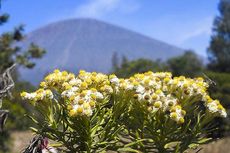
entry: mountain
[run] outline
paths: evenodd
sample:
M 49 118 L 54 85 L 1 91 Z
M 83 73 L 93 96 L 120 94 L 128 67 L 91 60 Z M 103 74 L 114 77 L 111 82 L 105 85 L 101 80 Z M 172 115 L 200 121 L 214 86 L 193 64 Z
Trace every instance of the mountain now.
M 28 46 L 32 41 L 47 50 L 46 55 L 41 60 L 35 61 L 37 66 L 32 70 L 20 69 L 22 79 L 27 80 L 36 84 L 42 79 L 45 74 L 56 68 L 68 70 L 76 72 L 80 69 L 84 69 L 88 71 L 95 71 L 108 73 L 112 66 L 111 61 L 113 55 L 116 51 L 119 57 L 126 56 L 130 60 L 139 58 L 156 59 L 160 59 L 164 60 L 182 54 L 183 50 L 177 47 L 143 35 L 117 26 L 94 19 L 84 18 L 80 19 L 71 19 L 52 23 L 36 30 L 28 34 L 22 45 L 23 48 Z

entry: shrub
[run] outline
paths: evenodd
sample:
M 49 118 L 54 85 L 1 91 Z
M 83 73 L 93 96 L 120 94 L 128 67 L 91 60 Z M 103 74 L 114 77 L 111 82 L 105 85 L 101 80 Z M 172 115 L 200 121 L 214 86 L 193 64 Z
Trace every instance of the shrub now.
M 40 85 L 40 89 L 32 93 L 22 92 L 21 96 L 29 101 L 33 105 L 35 110 L 41 115 L 41 119 L 32 114 L 31 118 L 38 126 L 34 131 L 43 136 L 58 142 L 61 148 L 67 152 L 100 152 L 110 150 L 122 152 L 182 152 L 189 148 L 193 148 L 209 141 L 207 134 L 215 128 L 212 126 L 212 120 L 216 117 L 226 117 L 227 115 L 225 110 L 218 100 L 213 100 L 207 92 L 208 84 L 201 78 L 185 78 L 184 76 L 172 77 L 171 73 L 165 72 L 154 73 L 148 72 L 141 74 L 137 74 L 127 79 L 120 79 L 113 75 L 108 76 L 100 73 L 80 71 L 77 76 L 71 73 L 64 71 L 55 70 L 54 72 L 48 75 Z

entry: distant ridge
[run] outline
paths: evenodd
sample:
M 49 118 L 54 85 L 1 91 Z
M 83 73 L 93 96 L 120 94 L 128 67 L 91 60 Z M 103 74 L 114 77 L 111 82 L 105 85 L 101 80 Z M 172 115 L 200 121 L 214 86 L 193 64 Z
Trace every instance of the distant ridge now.
M 22 44 L 23 47 L 27 47 L 31 42 L 33 42 L 46 49 L 47 53 L 42 59 L 37 62 L 36 67 L 32 70 L 21 69 L 22 78 L 35 84 L 42 79 L 45 74 L 56 68 L 64 69 L 76 72 L 80 69 L 84 69 L 88 71 L 95 71 L 108 73 L 111 68 L 111 60 L 114 53 L 117 52 L 118 56 L 125 56 L 131 60 L 139 58 L 156 59 L 161 59 L 163 60 L 183 54 L 183 50 L 177 47 L 132 31 L 99 20 L 87 18 L 81 18 L 79 19 L 71 19 L 55 22 L 42 27 L 28 34 L 27 37 Z

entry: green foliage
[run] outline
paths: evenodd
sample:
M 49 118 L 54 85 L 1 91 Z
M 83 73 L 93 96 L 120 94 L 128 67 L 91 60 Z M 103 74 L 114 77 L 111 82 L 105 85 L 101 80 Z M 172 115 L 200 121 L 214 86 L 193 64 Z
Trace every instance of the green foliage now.
M 22 41 L 24 39 L 23 30 L 24 30 L 23 26 L 19 26 L 16 28 L 11 32 L 6 32 L 1 34 L 0 39 L 0 74 L 2 74 L 5 70 L 11 66 L 16 63 L 20 66 L 23 66 L 27 68 L 32 68 L 36 65 L 35 64 L 32 60 L 37 58 L 41 58 L 44 55 L 45 51 L 36 45 L 32 43 L 28 49 L 29 50 L 22 50 L 18 45 L 18 43 Z M 19 99 L 18 96 L 19 91 L 21 91 L 23 87 L 24 86 L 28 87 L 28 83 L 17 83 L 16 85 L 16 89 L 13 94 L 15 97 L 12 102 L 11 100 L 7 99 L 4 100 L 3 108 L 7 109 L 12 110 L 13 114 L 10 114 L 9 118 L 12 119 L 12 126 L 17 125 L 15 128 L 19 128 L 19 129 L 23 126 L 21 121 L 16 118 L 24 113 L 25 113 L 25 108 Z M 4 25 L 8 20 L 10 15 L 6 14 L 2 14 L 1 16 L 0 14 L 0 26 Z M 17 79 L 18 76 L 17 69 L 14 73 L 13 77 L 15 81 L 19 81 Z
M 204 69 L 204 67 L 201 61 L 197 55 L 192 51 L 186 51 L 183 55 L 169 59 L 167 62 L 169 68 L 171 72 L 172 71 L 174 75 L 183 75 L 193 77 L 199 75 Z
M 9 18 L 9 15 L 7 14 L 2 14 L 4 15 L 0 15 L 0 25 L 1 25 L 7 22 Z
M 230 94 L 230 74 L 228 73 L 220 73 L 208 71 L 207 73 L 206 71 L 206 74 L 209 78 L 215 82 L 216 83 L 211 84 L 210 86 L 210 90 L 212 93 L 213 97 L 217 98 L 221 100 L 225 106 L 225 107 L 230 108 L 229 98 Z
M 216 18 L 214 22 L 213 33 L 208 51 L 209 61 L 210 59 L 209 68 L 212 70 L 222 72 L 230 72 L 230 1 L 228 0 L 221 0 L 219 4 L 219 9 L 220 15 L 216 17 Z
M 215 82 L 215 83 L 210 84 L 210 86 L 209 90 L 211 94 L 211 96 L 218 99 L 222 102 L 224 107 L 227 109 L 229 115 L 230 111 L 230 74 L 228 73 L 221 73 L 208 71 L 206 74 L 209 78 Z M 230 118 L 228 115 L 228 117 L 224 119 L 220 119 L 216 120 L 217 125 L 218 123 L 219 128 L 220 129 L 216 132 L 214 134 L 220 137 L 230 135 Z
M 62 147 L 64 152 L 84 152 L 84 151 L 96 153 L 96 152 L 100 153 L 105 150 L 109 149 L 113 150 L 116 146 L 114 146 L 117 142 L 117 133 L 122 128 L 117 126 L 112 118 L 110 110 L 106 109 L 105 106 L 100 107 L 90 119 L 87 117 L 74 117 L 76 118 L 69 117 L 66 111 L 56 103 L 54 103 L 48 108 L 52 109 L 53 113 L 48 117 L 43 113 L 39 115 L 43 116 L 42 120 L 38 120 L 32 116 L 31 119 L 37 124 L 37 128 L 30 128 L 35 132 L 59 143 L 53 145 L 58 146 Z
M 25 82 L 17 82 L 14 89 L 15 89 L 12 93 L 12 98 L 4 98 L 3 100 L 3 104 L 1 109 L 8 110 L 9 110 L 8 118 L 4 127 L 4 131 L 0 133 L 0 153 L 8 153 L 10 150 L 11 143 L 13 143 L 11 138 L 10 137 L 10 133 L 14 130 L 26 130 L 31 126 L 34 124 L 24 115 L 29 112 L 30 112 L 31 108 L 28 104 L 21 100 L 20 95 L 19 96 L 20 91 L 25 89 L 32 90 L 33 88 L 29 83 Z
M 59 71 L 55 71 L 54 75 L 47 76 L 46 79 L 47 80 L 51 79 L 57 75 L 61 74 L 62 76 L 58 82 L 45 82 L 41 83 L 41 86 L 45 85 L 45 90 L 42 88 L 35 93 L 35 99 L 30 101 L 34 108 L 33 112 L 31 114 L 30 118 L 37 124 L 37 128 L 32 128 L 35 132 L 52 140 L 55 140 L 59 144 L 55 144 L 63 147 L 64 152 L 101 152 L 108 149 L 115 149 L 117 141 L 117 134 L 121 129 L 121 127 L 115 123 L 110 104 L 109 97 L 107 94 L 103 94 L 96 92 L 96 88 L 108 87 L 108 81 L 108 77 L 104 76 L 107 80 L 99 80 L 98 84 L 94 86 L 95 82 L 92 82 L 91 86 L 92 92 L 89 90 L 92 95 L 86 94 L 87 90 L 81 91 L 81 102 L 79 101 L 82 105 L 76 108 L 72 108 L 74 104 L 70 97 L 68 98 L 68 91 L 69 87 L 66 81 L 70 78 L 74 79 L 74 74 L 67 74 L 67 72 L 59 73 Z M 55 94 L 53 95 L 51 91 L 47 86 L 49 84 Z M 22 95 L 26 97 L 29 95 L 23 91 Z M 85 113 L 85 115 L 77 115 L 77 113 Z M 99 101 L 97 105 L 95 105 L 95 101 Z M 96 110 L 91 114 L 92 109 Z M 100 77 L 103 75 L 99 74 L 97 75 Z M 103 96 L 103 99 L 97 96 Z M 86 97 L 89 101 L 86 102 Z M 97 74 L 94 73 L 96 78 Z M 66 84 L 67 86 L 63 88 Z
M 3 100 L 3 104 L 2 109 L 5 109 L 10 111 L 8 117 L 5 128 L 8 130 L 25 130 L 32 125 L 31 121 L 24 115 L 31 110 L 31 107 L 20 98 L 20 91 L 25 90 L 30 90 L 30 91 L 34 89 L 34 87 L 27 82 L 17 82 L 15 85 L 14 91 L 12 93 L 12 98 L 6 98 Z
M 7 68 L 11 67 L 15 63 L 19 66 L 23 66 L 27 68 L 32 68 L 36 65 L 35 64 L 32 60 L 37 58 L 41 58 L 44 55 L 45 51 L 36 45 L 32 43 L 28 49 L 29 50 L 22 50 L 18 45 L 24 38 L 23 31 L 24 29 L 22 25 L 17 27 L 12 31 L 10 32 L 5 32 L 0 35 L 0 74 L 2 74 Z M 23 82 L 22 84 L 18 83 L 16 86 L 16 90 L 13 92 L 14 98 L 15 99 L 4 99 L 3 104 L 3 109 L 9 109 L 10 112 L 8 121 L 5 130 L 3 133 L 0 133 L 0 150 L 4 152 L 7 152 L 9 148 L 10 141 L 9 137 L 9 129 L 14 129 L 23 129 L 29 126 L 29 124 L 28 120 L 24 120 L 23 116 L 26 111 L 25 106 L 19 98 L 18 94 L 21 89 Z M 9 14 L 0 14 L 0 26 L 2 26 L 7 22 L 9 18 Z M 16 81 L 18 77 L 17 71 L 15 71 L 14 77 L 14 81 Z M 6 129 L 7 127 L 10 128 Z
M 35 64 L 30 60 L 36 58 L 41 58 L 42 56 L 45 52 L 44 50 L 40 48 L 36 45 L 32 43 L 27 51 L 23 51 L 20 47 L 16 45 L 18 42 L 22 41 L 25 36 L 22 33 L 24 29 L 23 26 L 19 26 L 16 28 L 11 32 L 7 32 L 3 33 L 0 37 L 0 73 L 3 73 L 5 69 L 11 66 L 15 63 L 19 63 L 18 64 L 28 68 L 32 68 Z M 5 14 L 1 15 L 0 16 L 0 26 L 4 24 L 4 23 L 8 21 L 9 16 Z
M 85 152 L 89 153 L 94 152 L 105 152 L 110 150 L 121 152 L 158 152 L 163 153 L 174 152 L 176 153 L 183 152 L 189 148 L 193 149 L 212 140 L 208 136 L 213 129 L 212 122 L 215 117 L 227 117 L 225 110 L 218 100 L 213 100 L 207 92 L 208 84 L 201 78 L 185 78 L 184 76 L 172 77 L 172 73 L 166 72 L 154 73 L 150 71 L 145 73 L 138 73 L 126 79 L 120 79 L 113 75 L 108 76 L 104 74 L 93 72 L 91 73 L 81 70 L 77 76 L 71 73 L 64 71 L 55 70 L 42 81 L 39 89 L 32 93 L 22 92 L 21 94 L 22 98 L 27 100 L 42 117 L 38 119 L 34 113 L 29 117 L 37 124 L 37 128 L 32 128 L 35 132 L 43 137 L 47 137 L 57 142 L 64 152 Z
M 192 77 L 196 76 L 201 75 L 204 70 L 205 69 L 201 60 L 193 51 L 186 51 L 183 55 L 176 57 L 168 59 L 165 63 L 159 60 L 154 61 L 147 59 L 140 59 L 129 61 L 128 61 L 126 57 L 123 57 L 122 60 L 121 64 L 119 66 L 118 58 L 116 57 L 113 58 L 113 64 L 114 62 L 112 69 L 112 73 L 116 74 L 117 76 L 126 78 L 136 73 L 141 73 L 149 71 L 155 71 L 153 72 L 160 71 L 170 71 L 175 75 L 183 75 Z
M 168 153 L 173 152 L 178 153 L 186 151 L 188 148 L 195 149 L 201 144 L 205 143 L 210 142 L 211 138 L 207 138 L 208 133 L 209 135 L 209 130 L 211 130 L 210 123 L 208 124 L 205 123 L 207 118 L 205 118 L 204 113 L 193 106 L 193 107 L 188 114 L 191 114 L 185 119 L 186 121 L 181 125 L 177 125 L 169 120 L 171 119 L 159 112 L 151 116 L 147 114 L 149 112 L 141 113 L 144 110 L 139 107 L 134 106 L 133 110 L 128 111 L 127 118 L 125 118 L 126 131 L 123 136 L 130 140 L 127 142 L 123 141 L 124 143 L 124 148 L 132 148 L 139 151 L 144 152 L 151 152 Z M 130 111 L 136 112 L 131 114 Z M 198 118 L 193 118 L 196 116 Z
M 171 72 L 175 75 L 195 76 L 201 76 L 206 77 L 205 80 L 210 82 L 210 86 L 209 90 L 213 98 L 220 99 L 220 100 L 229 113 L 230 109 L 230 74 L 226 73 L 221 73 L 209 71 L 206 70 L 198 56 L 194 53 L 190 52 L 185 52 L 185 54 L 181 56 L 169 59 L 168 61 L 164 62 L 156 63 L 158 62 L 154 61 L 142 59 L 131 61 L 127 61 L 127 59 L 123 59 L 121 66 L 117 67 L 116 71 L 114 71 L 115 74 L 121 77 L 126 77 L 131 75 L 135 73 L 145 72 L 149 70 L 153 70 L 157 68 L 162 68 L 162 69 L 158 69 L 159 71 L 163 69 L 168 71 L 173 71 Z M 216 119 L 216 123 L 218 128 L 218 130 L 213 131 L 212 134 L 213 137 L 221 137 L 230 135 L 229 130 L 230 132 L 230 118 L 228 117 L 224 119 Z M 156 66 L 152 66 L 154 65 L 151 63 L 155 63 Z
M 162 71 L 166 70 L 166 65 L 162 62 L 160 60 L 154 61 L 146 59 L 139 59 L 131 61 L 128 61 L 126 57 L 123 57 L 120 66 L 118 65 L 115 69 L 114 67 L 111 69 L 115 71 L 111 72 L 115 74 L 119 77 L 121 77 L 126 78 L 131 76 L 136 73 L 141 73 L 149 71 Z

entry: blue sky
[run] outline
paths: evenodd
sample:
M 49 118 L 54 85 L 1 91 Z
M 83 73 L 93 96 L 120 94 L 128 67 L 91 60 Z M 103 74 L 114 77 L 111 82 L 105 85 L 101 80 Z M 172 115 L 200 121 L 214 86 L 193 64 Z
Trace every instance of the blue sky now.
M 64 19 L 86 17 L 96 18 L 107 22 L 115 24 L 151 37 L 177 46 L 186 49 L 193 49 L 200 55 L 206 56 L 206 49 L 208 46 L 210 38 L 213 20 L 218 13 L 217 9 L 219 0 L 20 0 L 20 2 L 15 0 L 3 0 L 0 12 L 6 12 L 11 15 L 10 22 L 5 25 L 6 26 L 1 27 L 0 32 L 6 31 L 11 29 L 15 26 L 22 23 L 26 25 L 26 33 L 52 22 Z

